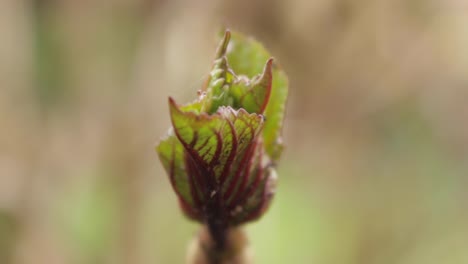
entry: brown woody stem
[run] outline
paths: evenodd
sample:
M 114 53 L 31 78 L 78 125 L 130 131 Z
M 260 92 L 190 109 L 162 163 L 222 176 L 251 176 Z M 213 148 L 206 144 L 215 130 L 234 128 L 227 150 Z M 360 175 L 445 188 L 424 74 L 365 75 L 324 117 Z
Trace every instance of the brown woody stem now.
M 222 244 L 219 244 L 218 238 L 213 238 L 213 233 L 207 226 L 203 226 L 197 236 L 192 242 L 190 246 L 187 262 L 189 264 L 249 264 L 251 263 L 249 251 L 247 245 L 248 244 L 246 236 L 243 230 L 239 228 L 224 228 Z

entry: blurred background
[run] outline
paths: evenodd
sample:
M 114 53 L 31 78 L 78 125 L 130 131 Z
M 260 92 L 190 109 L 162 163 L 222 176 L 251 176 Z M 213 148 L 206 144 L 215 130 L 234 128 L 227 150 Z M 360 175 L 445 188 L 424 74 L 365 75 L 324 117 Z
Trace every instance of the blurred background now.
M 177 0 L 110 0 L 106 1 L 42 0 L 1 0 L 0 5 L 0 264 L 184 263 L 186 248 L 199 226 L 183 218 L 174 195 L 153 148 L 169 127 L 167 97 L 173 95 L 180 103 L 193 99 L 210 68 L 216 44 L 216 33 L 224 26 L 253 36 L 265 44 L 290 76 L 290 92 L 284 129 L 284 140 L 287 145 L 279 170 L 278 191 L 271 208 L 262 220 L 247 226 L 257 263 L 384 264 L 468 264 L 468 0 L 273 0 L 199 1 Z

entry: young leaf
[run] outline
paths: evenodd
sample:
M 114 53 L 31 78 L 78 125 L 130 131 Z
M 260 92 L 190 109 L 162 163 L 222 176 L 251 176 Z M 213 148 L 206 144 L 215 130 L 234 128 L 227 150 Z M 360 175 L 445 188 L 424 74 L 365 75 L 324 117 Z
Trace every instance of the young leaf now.
M 287 80 L 285 74 L 273 64 L 273 60 L 261 45 L 236 33 L 227 31 L 224 36 L 217 50 L 213 66 L 205 85 L 194 102 L 184 105 L 179 105 L 170 97 L 169 105 L 172 127 L 167 137 L 160 142 L 156 149 L 178 197 L 184 213 L 189 217 L 200 222 L 221 224 L 225 226 L 242 224 L 260 217 L 268 205 L 273 195 L 275 179 L 274 165 L 278 159 L 281 151 L 280 133 L 287 90 Z M 270 119 L 265 122 L 264 114 Z
M 288 80 L 285 73 L 278 64 L 274 64 L 272 71 L 273 78 L 270 97 L 264 114 L 268 121 L 266 122 L 263 133 L 264 142 L 266 151 L 273 161 L 277 162 L 280 157 L 282 149 L 281 136 L 281 130 L 284 117 L 285 106 L 288 93 Z M 239 33 L 231 33 L 231 41 L 227 49 L 227 59 L 233 71 L 240 75 L 244 75 L 251 77 L 261 71 L 265 61 L 270 60 L 270 55 L 260 43 Z

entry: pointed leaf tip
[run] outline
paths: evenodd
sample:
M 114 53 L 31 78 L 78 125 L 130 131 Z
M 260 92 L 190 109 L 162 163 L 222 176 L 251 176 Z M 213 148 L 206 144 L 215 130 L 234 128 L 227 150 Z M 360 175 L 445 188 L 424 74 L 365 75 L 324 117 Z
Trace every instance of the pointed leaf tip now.
M 271 58 L 269 58 L 265 64 L 265 65 L 259 79 L 260 81 L 258 82 L 265 82 L 271 84 L 273 73 L 272 74 L 273 69 L 273 65 L 274 59 L 272 56 Z
M 175 107 L 177 108 L 177 105 L 175 101 L 171 96 L 170 98 L 169 96 L 168 101 L 170 108 Z
M 229 29 L 226 29 L 224 36 L 221 41 L 217 49 L 215 58 L 218 59 L 222 57 L 226 54 L 228 45 L 231 37 L 231 33 Z
M 262 74 L 258 82 L 259 85 L 265 88 L 265 93 L 263 102 L 260 108 L 260 113 L 263 113 L 269 101 L 270 96 L 271 94 L 273 77 L 273 73 L 272 71 L 274 59 L 272 56 L 266 63 Z
M 170 113 L 171 119 L 172 119 L 174 112 L 179 110 L 179 109 L 175 101 L 172 97 L 169 97 L 168 100 Z
M 275 57 L 270 57 L 267 61 L 267 63 L 265 63 L 271 67 L 275 59 L 273 58 Z

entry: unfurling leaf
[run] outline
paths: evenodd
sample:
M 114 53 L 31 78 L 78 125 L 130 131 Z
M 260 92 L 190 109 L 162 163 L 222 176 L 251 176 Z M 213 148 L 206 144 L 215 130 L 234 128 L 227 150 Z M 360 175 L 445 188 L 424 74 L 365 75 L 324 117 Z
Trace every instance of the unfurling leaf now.
M 179 105 L 170 97 L 169 104 L 172 127 L 166 138 L 162 140 L 157 147 L 157 152 L 178 197 L 184 213 L 189 217 L 200 222 L 206 222 L 214 218 L 228 226 L 238 225 L 260 217 L 269 204 L 274 192 L 276 176 L 274 167 L 281 153 L 281 129 L 285 102 L 287 94 L 287 78 L 261 45 L 236 33 L 232 34 L 227 30 L 218 48 L 212 69 L 203 88 L 199 92 L 198 100 L 185 105 Z

